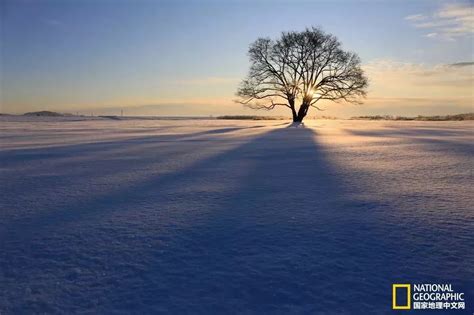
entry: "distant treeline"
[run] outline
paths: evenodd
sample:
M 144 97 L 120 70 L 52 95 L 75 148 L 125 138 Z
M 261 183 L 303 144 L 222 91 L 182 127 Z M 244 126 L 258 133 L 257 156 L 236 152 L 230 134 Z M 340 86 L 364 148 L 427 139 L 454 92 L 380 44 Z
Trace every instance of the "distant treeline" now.
M 219 116 L 215 118 L 217 119 L 221 119 L 236 120 L 286 120 L 290 119 L 288 117 L 274 116 L 265 116 L 247 115 L 227 115 L 223 116 Z
M 474 120 L 474 113 L 467 113 L 463 114 L 452 115 L 436 116 L 421 116 L 421 115 L 414 117 L 395 116 L 389 115 L 362 116 L 352 117 L 351 120 L 384 120 L 407 121 L 455 121 Z
M 457 121 L 474 120 L 474 113 L 465 113 L 465 114 L 429 116 L 424 116 L 420 115 L 415 117 L 395 116 L 389 115 L 372 115 L 351 117 L 350 120 L 381 120 L 404 121 Z M 289 120 L 289 117 L 279 116 L 269 116 L 247 115 L 226 115 L 214 117 L 215 119 L 232 120 Z M 135 118 L 136 119 L 214 119 L 211 117 L 189 117 L 185 116 L 181 117 L 171 117 L 149 116 L 131 117 L 109 116 L 98 116 L 101 118 L 105 118 L 119 120 L 128 118 L 131 119 Z M 68 113 L 61 113 L 49 111 L 39 111 L 35 112 L 29 112 L 22 115 L 29 116 L 53 117 L 76 116 Z M 316 116 L 312 117 L 308 117 L 308 119 L 338 119 L 340 118 L 329 116 Z M 82 117 L 84 115 L 76 115 Z M 8 115 L 6 114 L 0 114 L 1 115 Z
M 240 120 L 288 120 L 292 119 L 290 117 L 280 116 L 268 116 L 248 115 L 227 115 L 223 116 L 217 116 L 216 119 Z M 307 119 L 316 119 L 335 120 L 339 119 L 339 118 L 332 116 L 311 116 L 313 117 L 308 116 Z

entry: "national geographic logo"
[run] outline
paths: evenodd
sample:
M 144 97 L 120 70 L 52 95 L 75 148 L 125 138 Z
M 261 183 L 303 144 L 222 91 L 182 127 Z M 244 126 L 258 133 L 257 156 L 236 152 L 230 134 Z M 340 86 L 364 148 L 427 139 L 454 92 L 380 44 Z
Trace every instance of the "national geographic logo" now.
M 409 284 L 393 284 L 392 287 L 392 309 L 397 310 L 407 310 L 411 309 L 411 285 Z M 402 305 L 398 304 L 397 299 L 397 297 L 402 297 L 401 299 L 406 301 L 405 303 L 401 302 Z
M 456 292 L 453 288 L 451 284 L 392 284 L 392 310 L 399 310 L 463 310 L 466 308 L 464 294 L 463 292 Z

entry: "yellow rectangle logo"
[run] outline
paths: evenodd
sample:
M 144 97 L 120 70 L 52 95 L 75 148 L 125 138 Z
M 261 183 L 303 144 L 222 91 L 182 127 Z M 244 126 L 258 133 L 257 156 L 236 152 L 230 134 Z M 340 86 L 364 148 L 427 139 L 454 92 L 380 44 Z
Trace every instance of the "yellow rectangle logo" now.
M 409 284 L 393 284 L 392 287 L 392 309 L 397 310 L 407 310 L 411 309 L 411 285 Z M 399 288 L 405 288 L 407 292 L 407 304 L 405 305 L 397 305 L 397 289 L 401 289 Z

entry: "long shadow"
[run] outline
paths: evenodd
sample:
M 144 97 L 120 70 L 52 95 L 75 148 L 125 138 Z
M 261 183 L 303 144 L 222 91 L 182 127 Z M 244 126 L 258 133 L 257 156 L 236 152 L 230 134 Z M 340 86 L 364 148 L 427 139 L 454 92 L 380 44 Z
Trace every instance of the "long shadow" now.
M 23 202 L 23 206 L 36 208 L 37 212 L 30 215 L 27 220 L 14 222 L 8 221 L 3 221 L 1 243 L 4 250 L 0 256 L 1 275 L 4 279 L 2 288 L 4 291 L 3 298 L 18 295 L 18 291 L 26 290 L 31 284 L 28 279 L 23 282 L 19 280 L 32 275 L 24 274 L 24 270 L 38 270 L 39 260 L 49 256 L 54 263 L 57 259 L 59 263 L 74 264 L 79 255 L 83 264 L 77 263 L 77 265 L 87 266 L 89 262 L 87 256 L 88 248 L 94 248 L 96 242 L 108 256 L 110 249 L 102 247 L 105 245 L 103 237 L 112 237 L 123 224 L 129 225 L 120 214 L 133 215 L 137 214 L 145 226 L 148 219 L 155 224 L 158 217 L 166 220 L 160 220 L 159 224 L 174 226 L 173 220 L 192 220 L 194 214 L 186 209 L 179 209 L 182 211 L 174 214 L 173 207 L 180 208 L 179 201 L 172 196 L 178 194 L 182 198 L 191 198 L 191 196 L 182 192 L 176 192 L 176 187 L 187 187 L 187 181 L 200 177 L 196 173 L 209 169 L 232 156 L 233 153 L 222 153 L 176 172 L 154 178 L 134 186 L 126 185 L 124 188 L 104 196 L 91 197 L 73 204 L 67 204 L 55 202 L 57 205 L 40 210 L 41 205 L 32 206 Z M 19 299 L 13 309 L 17 311 L 27 310 L 44 312 L 50 310 L 48 303 L 42 306 Z M 91 229 L 93 233 L 86 237 L 87 244 L 81 243 L 84 233 Z M 102 267 L 107 267 L 107 263 L 102 260 L 104 255 L 99 255 L 100 263 L 98 270 Z M 76 247 L 87 246 L 80 251 L 71 253 L 70 247 Z M 170 192 L 165 192 L 167 186 L 173 187 Z M 151 236 L 143 233 L 141 240 Z M 21 270 L 15 269 L 20 265 L 26 266 Z M 113 221 L 111 225 L 106 221 L 111 217 Z M 57 274 L 65 271 L 58 267 Z M 105 231 L 97 231 L 97 227 L 103 228 Z M 57 253 L 58 249 L 67 253 Z M 0 305 L 10 305 L 6 301 Z M 153 238 L 160 235 L 153 233 Z M 11 289 L 16 286 L 16 290 Z
M 407 226 L 385 221 L 395 209 L 388 205 L 357 201 L 348 196 L 357 189 L 343 181 L 321 146 L 314 142 L 315 134 L 310 128 L 274 131 L 240 148 L 221 161 L 220 176 L 231 176 L 244 157 L 254 162 L 240 167 L 246 174 L 238 186 L 220 198 L 207 196 L 211 201 L 204 207 L 213 209 L 207 217 L 207 221 L 187 227 L 184 233 L 172 237 L 165 251 L 155 253 L 153 257 L 154 264 L 146 272 L 156 285 L 139 291 L 135 297 L 141 307 L 147 310 L 150 303 L 168 312 L 229 313 L 322 313 L 352 314 L 357 309 L 366 314 L 391 313 L 391 284 L 403 281 L 462 281 L 471 274 L 466 263 L 453 269 L 450 259 L 444 255 L 452 249 L 439 246 L 427 249 L 422 246 L 427 240 L 442 241 L 444 237 L 452 240 L 452 236 L 442 230 L 438 236 L 431 235 L 430 228 L 416 223 Z M 427 238 L 407 239 L 413 227 L 417 233 L 429 233 Z M 470 261 L 472 257 L 460 249 L 457 253 Z M 445 270 L 445 275 L 439 275 L 439 270 Z M 426 256 L 420 257 L 417 252 Z
M 180 134 L 151 135 L 142 137 L 132 136 L 127 139 L 119 138 L 115 140 L 99 141 L 75 144 L 55 145 L 50 147 L 19 149 L 10 149 L 0 151 L 0 156 L 1 162 L 6 168 L 11 163 L 15 162 L 19 163 L 31 160 L 57 158 L 74 155 L 81 154 L 85 152 L 92 154 L 106 150 L 121 149 L 125 148 L 129 145 L 175 141 L 179 140 L 183 141 L 187 139 L 191 141 L 197 140 L 196 137 L 218 134 L 223 134 L 246 129 L 259 128 L 264 126 L 254 126 L 250 127 L 230 127 L 206 130 L 205 131 Z
M 72 191 L 82 190 L 93 185 L 99 186 L 112 181 L 118 184 L 126 177 L 129 184 L 143 176 L 148 176 L 160 172 L 162 167 L 186 155 L 201 156 L 205 156 L 208 150 L 210 155 L 214 149 L 208 144 L 211 136 L 247 129 L 260 128 L 260 126 L 237 128 L 221 128 L 192 133 L 173 135 L 154 135 L 109 141 L 42 148 L 14 150 L 6 150 L 0 153 L 0 166 L 4 169 L 0 179 L 2 186 L 1 191 L 4 196 L 2 201 L 4 210 L 0 213 L 0 217 L 5 219 L 14 209 L 18 208 L 19 200 L 25 202 L 44 191 L 44 196 L 49 198 L 50 191 L 58 190 L 57 196 L 41 206 L 42 196 L 31 206 L 20 208 L 18 214 L 29 208 L 36 208 L 40 207 L 55 211 L 55 202 L 61 198 L 61 192 L 65 186 Z M 186 142 L 186 145 L 176 146 L 176 142 Z M 93 198 L 94 194 L 85 197 L 86 200 Z M 74 194 L 68 193 L 67 199 Z M 62 208 L 65 202 L 60 202 Z M 211 141 L 218 141 L 216 137 Z
M 22 206 L 17 204 L 23 199 L 24 204 L 30 199 L 28 195 L 45 191 L 45 195 L 51 198 L 51 191 L 59 191 L 46 205 L 39 200 L 32 206 L 28 204 L 27 208 L 43 210 L 28 215 L 28 221 L 33 225 L 38 224 L 36 218 L 43 220 L 42 226 L 49 226 L 64 216 L 68 220 L 75 220 L 91 211 L 99 213 L 91 204 L 111 203 L 111 199 L 122 200 L 122 196 L 134 195 L 130 192 L 143 190 L 148 185 L 139 183 L 155 173 L 168 173 L 160 176 L 155 181 L 145 182 L 152 186 L 173 178 L 182 172 L 169 173 L 165 170 L 155 169 L 180 160 L 183 156 L 190 155 L 197 161 L 203 156 L 211 159 L 203 163 L 214 163 L 214 158 L 209 158 L 217 154 L 217 159 L 226 146 L 240 145 L 238 139 L 214 149 L 212 144 L 219 139 L 206 136 L 248 129 L 259 128 L 262 126 L 212 129 L 207 131 L 178 135 L 158 135 L 95 143 L 80 144 L 60 147 L 33 149 L 26 149 L 32 160 L 31 166 L 34 170 L 27 169 L 21 172 L 15 171 L 10 176 L 24 176 L 23 180 L 9 180 L 9 176 L 3 176 L 2 181 L 3 185 L 2 190 L 6 197 L 3 201 L 5 210 L 0 216 L 5 218 L 13 210 L 6 211 L 9 207 L 15 209 Z M 58 200 L 64 187 L 84 189 L 91 191 L 90 186 L 106 183 L 114 180 L 120 188 L 116 192 L 116 196 L 109 192 L 104 195 L 94 191 L 89 196 L 82 196 L 83 200 L 76 200 L 71 208 L 64 201 Z M 6 155 L 14 162 L 28 164 L 16 149 L 12 152 L 8 151 L 2 158 L 2 165 L 6 170 L 12 166 Z M 178 169 L 182 167 L 184 174 L 190 171 L 185 165 L 179 165 Z M 190 141 L 185 146 L 175 144 Z M 8 200 L 6 196 L 12 196 L 16 200 Z M 41 174 L 39 180 L 35 177 L 37 173 Z M 52 174 L 44 177 L 43 173 Z M 124 180 L 126 185 L 120 185 Z M 24 191 L 29 194 L 23 196 Z
M 450 130 L 446 130 L 433 128 L 408 128 L 402 129 L 398 127 L 396 128 L 375 129 L 367 130 L 353 130 L 347 129 L 346 132 L 352 135 L 370 137 L 375 137 L 379 138 L 388 137 L 402 140 L 404 139 L 408 139 L 414 143 L 427 145 L 430 151 L 439 151 L 452 152 L 470 157 L 474 154 L 474 145 L 466 145 L 466 141 L 461 141 L 453 140 L 452 137 L 461 136 L 474 136 L 473 130 L 457 130 L 454 128 Z
M 348 181 L 332 162 L 331 158 L 317 140 L 318 135 L 308 128 L 274 130 L 239 146 L 166 176 L 149 179 L 139 184 L 81 204 L 65 206 L 72 214 L 43 218 L 28 226 L 30 235 L 23 242 L 12 239 L 3 240 L 4 253 L 0 255 L 5 285 L 17 285 L 13 288 L 4 288 L 2 305 L 9 312 L 66 312 L 93 311 L 103 313 L 123 312 L 142 313 L 265 313 L 378 314 L 391 312 L 391 284 L 401 282 L 449 282 L 472 278 L 472 270 L 466 267 L 473 255 L 466 251 L 466 239 L 458 242 L 444 230 L 434 236 L 429 227 L 416 222 L 400 224 L 387 219 L 396 209 L 390 205 L 357 200 L 352 197 L 360 188 L 354 180 Z M 445 243 L 425 245 L 431 241 L 437 242 L 446 238 L 463 247 L 444 249 Z M 458 260 L 453 263 L 452 257 L 457 255 Z

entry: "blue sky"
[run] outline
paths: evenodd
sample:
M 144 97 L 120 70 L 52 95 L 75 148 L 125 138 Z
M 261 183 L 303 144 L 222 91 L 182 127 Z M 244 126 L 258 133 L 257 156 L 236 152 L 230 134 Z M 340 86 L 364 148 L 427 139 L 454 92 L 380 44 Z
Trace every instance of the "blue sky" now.
M 2 67 L 1 112 L 17 113 L 44 109 L 72 112 L 114 113 L 123 108 L 130 114 L 172 115 L 249 114 L 255 113 L 232 102 L 239 80 L 244 78 L 248 68 L 247 51 L 249 44 L 260 36 L 277 37 L 281 31 L 300 30 L 310 26 L 319 26 L 338 37 L 345 48 L 359 53 L 372 83 L 366 105 L 361 106 L 324 104 L 328 115 L 344 116 L 356 114 L 421 114 L 472 111 L 473 65 L 453 66 L 449 64 L 473 61 L 473 3 L 469 1 L 286 1 L 77 1 L 6 1 L 2 2 L 1 13 Z

